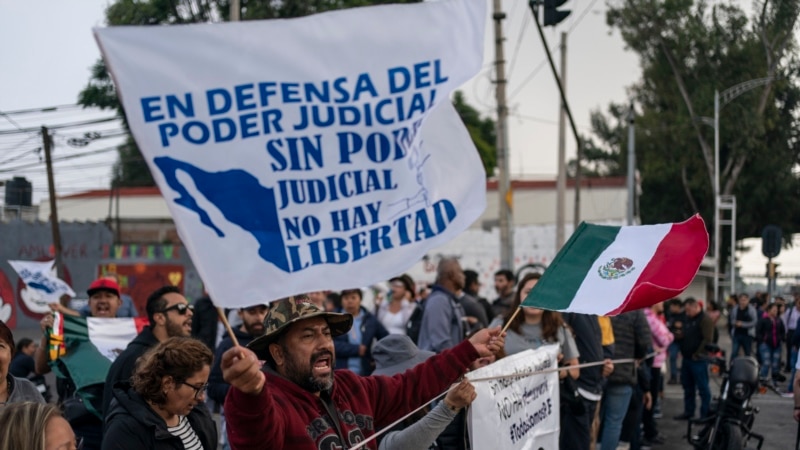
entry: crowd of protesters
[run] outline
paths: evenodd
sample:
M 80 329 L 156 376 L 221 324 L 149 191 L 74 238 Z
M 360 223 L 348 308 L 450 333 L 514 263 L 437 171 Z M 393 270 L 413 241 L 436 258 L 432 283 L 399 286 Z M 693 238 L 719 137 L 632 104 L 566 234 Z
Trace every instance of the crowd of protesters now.
M 153 292 L 143 304 L 149 323 L 112 363 L 102 384 L 89 387 L 90 396 L 76 395 L 83 374 L 72 374 L 60 358 L 49 355 L 47 334 L 54 324 L 52 313 L 42 318 L 42 342 L 25 339 L 15 342 L 11 330 L 0 321 L 0 392 L 0 417 L 4 424 L 20 423 L 22 428 L 41 432 L 21 445 L 20 429 L 0 432 L 0 448 L 173 449 L 260 448 L 340 448 L 359 443 L 454 385 L 446 395 L 381 435 L 370 447 L 387 450 L 408 448 L 469 449 L 466 411 L 476 397 L 474 386 L 460 376 L 506 356 L 552 343 L 558 346 L 561 410 L 560 448 L 589 449 L 593 442 L 600 449 L 648 449 L 665 442 L 658 429 L 664 383 L 681 384 L 684 390 L 684 412 L 674 419 L 683 420 L 710 414 L 708 344 L 718 341 L 717 323 L 726 316 L 733 349 L 729 357 L 754 354 L 760 359 L 762 382 L 776 385 L 787 380 L 782 372 L 795 369 L 799 341 L 800 299 L 788 305 L 781 298 L 772 303 L 742 295 L 731 298 L 723 308 L 687 297 L 612 317 L 550 311 L 521 306 L 541 275 L 530 271 L 518 280 L 509 269 L 495 273 L 495 300 L 479 297 L 480 285 L 476 271 L 462 269 L 458 259 L 444 258 L 439 262 L 434 284 L 418 283 L 405 273 L 388 280 L 389 290 L 372 304 L 364 304 L 364 291 L 356 288 L 335 292 L 315 292 L 277 301 L 262 300 L 230 312 L 233 335 L 218 335 L 219 324 L 213 304 L 207 297 L 191 305 L 178 288 L 168 285 Z M 115 278 L 99 278 L 88 287 L 88 307 L 74 310 L 59 302 L 51 309 L 67 315 L 104 318 L 136 316 L 136 307 L 127 307 Z M 53 369 L 57 375 L 58 409 L 47 403 L 50 395 L 42 376 Z M 208 301 L 214 315 L 194 311 Z M 636 364 L 613 364 L 633 358 Z

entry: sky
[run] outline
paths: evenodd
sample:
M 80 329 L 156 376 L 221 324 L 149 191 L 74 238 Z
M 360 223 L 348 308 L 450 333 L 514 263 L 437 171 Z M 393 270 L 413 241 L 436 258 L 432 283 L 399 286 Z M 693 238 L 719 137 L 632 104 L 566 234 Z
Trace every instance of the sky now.
M 87 84 L 91 67 L 100 56 L 91 32 L 92 27 L 104 26 L 104 12 L 109 0 L 83 0 L 72 2 L 53 0 L 0 0 L 0 36 L 5 44 L 0 47 L 0 113 L 75 104 L 80 90 Z M 503 0 L 506 69 L 508 82 L 510 169 L 513 177 L 554 178 L 556 173 L 559 100 L 557 88 L 527 2 L 522 0 Z M 640 77 L 637 55 L 626 50 L 618 32 L 610 30 L 605 22 L 606 0 L 570 0 L 561 8 L 573 11 L 558 27 L 545 28 L 545 35 L 556 63 L 560 64 L 559 42 L 561 32 L 567 32 L 567 95 L 579 132 L 588 133 L 590 111 L 598 109 L 605 110 L 610 102 L 628 103 L 627 88 Z M 72 127 L 55 130 L 53 153 L 57 194 L 64 195 L 90 189 L 108 189 L 116 153 L 113 149 L 121 140 L 115 136 L 122 128 L 118 120 L 84 127 Z M 38 132 L 0 135 L 0 180 L 23 175 L 33 182 L 34 203 L 47 198 L 47 185 Z M 493 22 L 489 13 L 487 20 L 484 68 L 462 88 L 469 103 L 486 116 L 495 116 Z M 0 115 L 0 131 L 66 124 L 109 118 L 113 112 L 87 111 L 67 105 L 54 112 Z M 786 252 L 777 258 L 785 272 L 800 273 L 800 254 L 795 257 Z M 759 250 L 744 255 L 746 273 L 764 270 Z M 83 147 L 70 146 L 70 139 L 79 138 L 86 132 L 99 133 L 102 137 Z M 575 144 L 567 127 L 567 158 L 574 158 Z

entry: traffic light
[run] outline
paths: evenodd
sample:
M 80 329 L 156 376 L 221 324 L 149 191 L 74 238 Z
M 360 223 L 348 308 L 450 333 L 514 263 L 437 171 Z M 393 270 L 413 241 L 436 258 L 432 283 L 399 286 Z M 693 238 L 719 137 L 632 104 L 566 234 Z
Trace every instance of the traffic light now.
M 771 280 L 776 279 L 779 274 L 777 271 L 777 267 L 779 263 L 772 262 L 768 262 L 767 265 L 767 278 Z
M 762 232 L 762 254 L 768 258 L 774 258 L 780 254 L 782 243 L 782 232 L 781 228 L 775 225 L 766 225 Z
M 544 8 L 544 26 L 555 26 L 571 14 L 571 11 L 559 11 L 557 8 L 564 4 L 568 0 L 543 0 Z

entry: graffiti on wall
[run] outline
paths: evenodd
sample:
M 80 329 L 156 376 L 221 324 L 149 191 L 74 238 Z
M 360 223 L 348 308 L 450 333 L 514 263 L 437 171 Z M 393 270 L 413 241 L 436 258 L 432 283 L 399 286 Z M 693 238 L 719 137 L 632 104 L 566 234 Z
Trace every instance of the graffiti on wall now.
M 175 264 L 145 263 L 113 263 L 103 264 L 99 266 L 98 276 L 105 276 L 111 274 L 116 274 L 123 294 L 130 295 L 140 316 L 146 316 L 146 302 L 149 295 L 158 288 L 168 285 L 175 286 L 184 292 L 184 266 Z

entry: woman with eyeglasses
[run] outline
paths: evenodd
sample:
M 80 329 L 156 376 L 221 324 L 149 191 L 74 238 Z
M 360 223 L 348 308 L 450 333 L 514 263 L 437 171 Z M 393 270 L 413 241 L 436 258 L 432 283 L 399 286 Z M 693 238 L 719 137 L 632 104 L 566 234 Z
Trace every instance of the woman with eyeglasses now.
M 213 355 L 206 345 L 194 338 L 172 337 L 162 342 L 142 356 L 137 363 L 130 385 L 121 382 L 113 392 L 113 399 L 105 421 L 105 430 L 102 449 L 141 449 L 212 450 L 217 448 L 218 437 L 215 423 L 204 404 L 205 396 Z
M 52 404 L 29 402 L 13 403 L 0 410 L 0 450 L 81 450 L 82 442 L 76 441 L 76 437 L 69 424 L 62 416 L 57 406 Z

